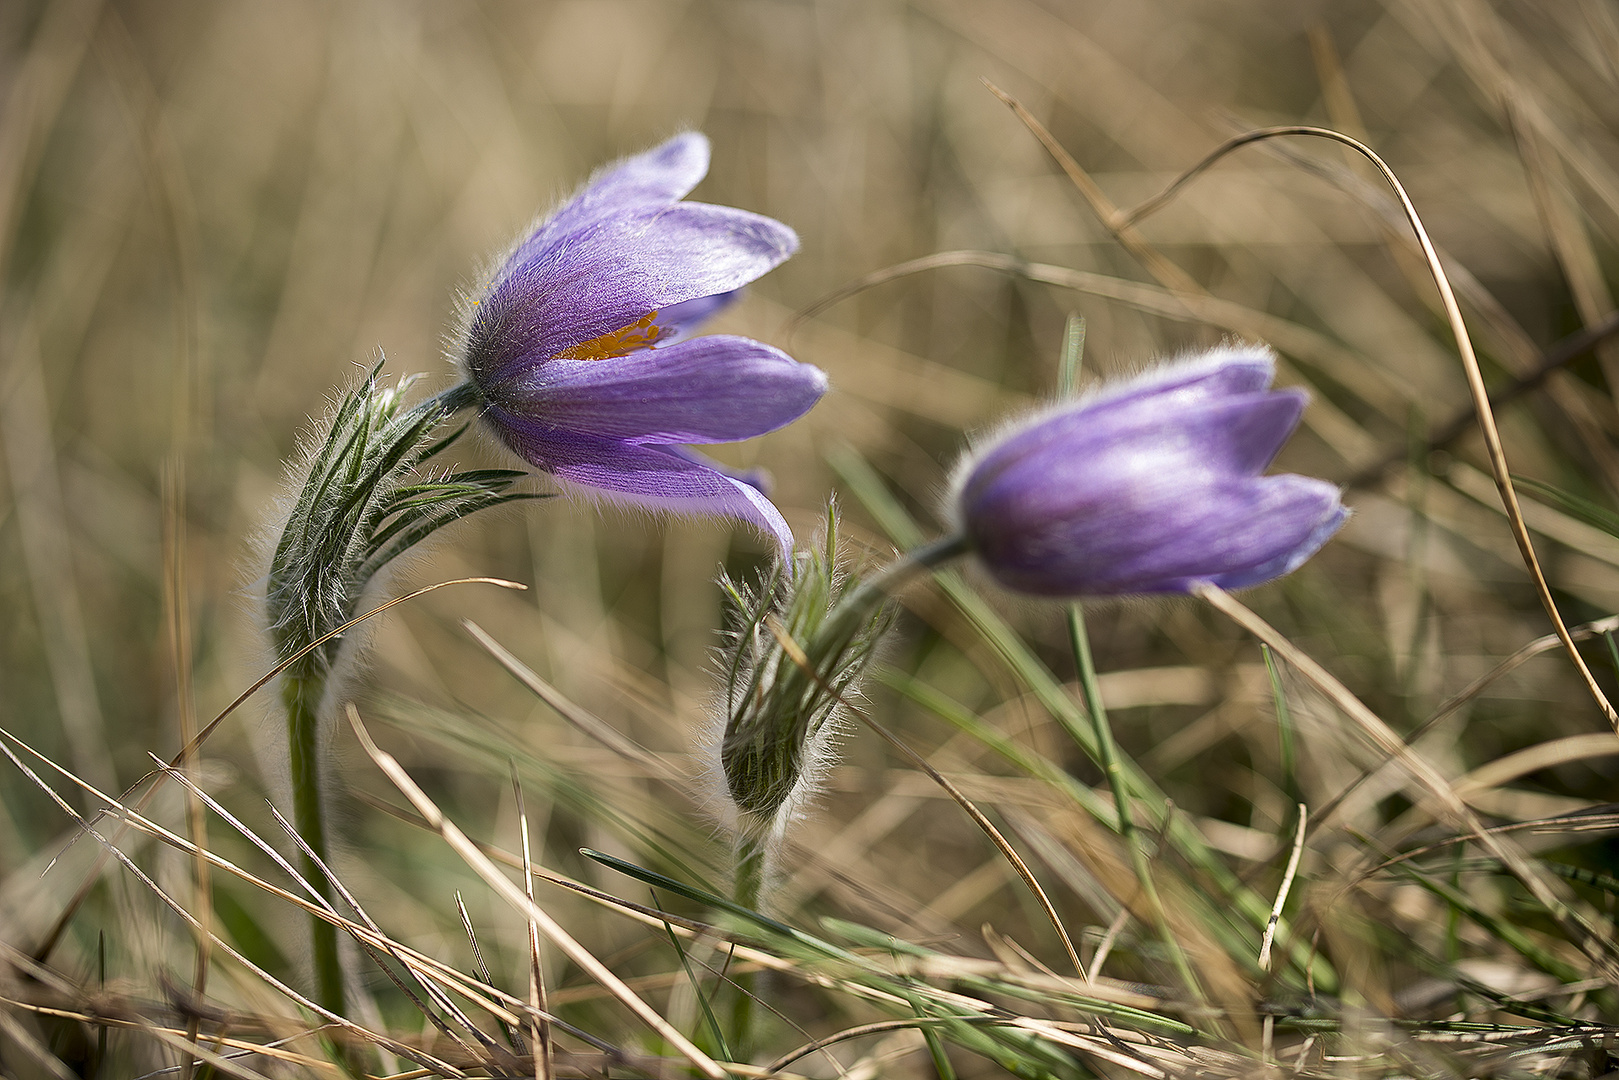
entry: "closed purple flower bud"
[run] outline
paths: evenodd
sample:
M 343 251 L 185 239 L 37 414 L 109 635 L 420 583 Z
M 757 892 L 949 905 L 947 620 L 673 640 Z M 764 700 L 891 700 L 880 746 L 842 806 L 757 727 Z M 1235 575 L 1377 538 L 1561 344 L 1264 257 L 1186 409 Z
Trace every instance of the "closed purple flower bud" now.
M 1298 423 L 1307 398 L 1303 389 L 1270 389 L 1275 357 L 1264 347 L 1236 345 L 1175 362 L 1024 419 L 966 457 L 955 473 L 949 506 L 958 530 L 990 575 L 1009 589 L 1046 596 L 1097 596 L 1190 591 L 1202 583 L 1239 589 L 1273 579 L 1296 569 L 1340 527 L 1348 516 L 1334 484 L 1295 475 L 1261 475 Z
M 805 413 L 828 388 L 824 373 L 764 344 L 736 336 L 687 337 L 698 324 L 732 301 L 742 287 L 776 266 L 798 248 L 795 232 L 777 221 L 738 209 L 681 201 L 708 169 L 709 144 L 702 134 L 687 133 L 600 172 L 556 212 L 539 224 L 500 262 L 470 307 L 460 350 L 460 363 L 481 401 L 482 418 L 509 448 L 539 469 L 611 500 L 659 510 L 733 516 L 769 532 L 787 554 L 793 540 L 785 522 L 751 477 L 732 474 L 682 445 L 736 441 L 776 430 Z

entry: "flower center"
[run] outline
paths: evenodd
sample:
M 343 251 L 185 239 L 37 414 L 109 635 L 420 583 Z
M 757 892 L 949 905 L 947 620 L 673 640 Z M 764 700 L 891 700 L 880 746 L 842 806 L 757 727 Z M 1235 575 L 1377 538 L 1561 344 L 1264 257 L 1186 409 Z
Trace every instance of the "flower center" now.
M 654 344 L 669 333 L 669 328 L 656 325 L 657 311 L 651 311 L 634 323 L 563 350 L 556 355 L 560 359 L 583 360 L 596 360 L 621 356 L 638 350 L 651 348 Z

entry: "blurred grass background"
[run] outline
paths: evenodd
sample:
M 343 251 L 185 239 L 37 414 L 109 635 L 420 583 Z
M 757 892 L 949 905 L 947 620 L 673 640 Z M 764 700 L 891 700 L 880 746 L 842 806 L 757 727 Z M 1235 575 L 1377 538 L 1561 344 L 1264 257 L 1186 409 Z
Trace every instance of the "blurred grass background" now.
M 1051 391 L 1068 313 L 1087 319 L 1086 377 L 1128 372 L 1159 356 L 1265 330 L 1315 402 L 1281 466 L 1345 482 L 1387 457 L 1414 461 L 1347 492 L 1357 517 L 1308 568 L 1249 599 L 1404 734 L 1504 657 L 1548 632 L 1471 436 L 1430 455 L 1422 440 L 1468 405 L 1462 373 L 1424 272 L 1365 167 L 1326 144 L 1242 150 L 1141 226 L 1146 239 L 1218 301 L 1225 321 L 1188 312 L 1118 245 L 1022 124 L 980 83 L 986 77 L 1027 104 L 1121 207 L 1143 200 L 1233 131 L 1271 123 L 1324 123 L 1366 138 L 1399 172 L 1447 260 L 1493 382 L 1528 372 L 1558 339 L 1611 316 L 1619 217 L 1619 15 L 1601 0 L 1490 4 L 1483 0 L 1104 2 L 1013 0 L 570 0 L 524 3 L 18 2 L 0 5 L 0 685 L 5 729 L 104 789 L 123 788 L 180 745 L 183 712 L 210 718 L 267 666 L 252 620 L 253 538 L 265 529 L 300 432 L 376 356 L 445 386 L 456 299 L 486 257 L 603 163 L 691 127 L 714 140 L 714 167 L 695 197 L 767 213 L 796 227 L 804 247 L 714 328 L 767 339 L 829 372 L 834 390 L 802 423 L 719 455 L 773 472 L 778 504 L 806 537 L 838 481 L 825 455 L 856 449 L 927 528 L 962 436 Z M 410 572 L 412 583 L 486 573 L 530 583 L 527 594 L 460 586 L 402 607 L 379 625 L 363 706 L 380 737 L 474 837 L 516 847 L 506 758 L 522 762 L 544 863 L 645 900 L 574 853 L 581 844 L 723 879 L 724 849 L 702 809 L 706 793 L 646 775 L 559 720 L 460 627 L 470 617 L 576 701 L 693 775 L 689 754 L 708 720 L 720 565 L 744 572 L 764 555 L 759 540 L 714 522 L 655 521 L 557 500 L 467 522 Z M 1292 742 L 1279 738 L 1270 686 L 1255 643 L 1198 604 L 1123 603 L 1092 612 L 1091 635 L 1121 744 L 1236 869 L 1272 895 L 1301 802 L 1320 809 L 1378 762 L 1324 705 L 1292 684 Z M 831 912 L 986 957 L 986 921 L 1059 967 L 1061 951 L 1009 866 L 925 778 L 860 734 L 798 839 L 804 858 L 778 900 L 784 913 Z M 1519 822 L 1590 810 L 1612 799 L 1619 745 L 1562 656 L 1552 651 L 1515 668 L 1423 734 L 1419 746 L 1492 821 Z M 467 965 L 453 894 L 462 888 L 497 980 L 525 978 L 524 926 L 444 847 L 366 801 L 400 802 L 343 730 L 331 746 L 342 776 L 339 871 L 396 938 Z M 1545 988 L 1548 977 L 1415 884 L 1388 876 L 1336 897 L 1320 946 L 1380 1016 L 1446 1014 L 1457 999 L 1402 955 L 1402 943 L 1458 962 L 1503 993 Z M 1500 416 L 1514 470 L 1610 508 L 1619 492 L 1619 341 L 1582 356 Z M 938 593 L 918 588 L 887 659 L 1099 787 L 1103 781 Z M 15 771 L 0 780 L 0 938 L 34 949 L 91 860 L 85 843 L 41 877 L 71 835 L 64 816 Z M 50 959 L 80 981 L 96 972 L 142 996 L 189 974 L 190 934 L 114 873 Z M 877 685 L 873 706 L 1049 860 L 1046 794 L 925 711 Z M 1570 623 L 1619 608 L 1619 541 L 1552 499 L 1529 495 L 1529 520 Z M 206 744 L 203 787 L 260 827 L 264 796 L 281 800 L 280 723 L 260 707 L 235 716 Z M 1304 877 L 1331 881 L 1411 819 L 1401 776 L 1382 769 L 1311 840 Z M 789 316 L 870 271 L 964 248 L 1089 272 L 1087 292 L 970 265 L 933 269 L 876 286 L 788 330 Z M 297 981 L 299 917 L 247 888 L 221 885 L 216 917 L 252 958 Z M 644 933 L 567 896 L 548 896 L 560 918 L 599 953 L 642 975 L 675 970 Z M 1074 677 L 1060 609 L 993 600 L 1060 678 Z M 1542 830 L 1525 842 L 1593 870 L 1615 865 L 1607 833 Z M 1118 907 L 1075 891 L 1073 867 L 1040 871 L 1092 946 Z M 248 1012 L 291 1008 L 252 980 L 221 976 L 208 991 Z M 843 497 L 849 535 L 877 556 L 889 543 L 858 500 Z M 841 1007 L 796 989 L 779 1004 L 812 1031 Z M 188 867 L 177 854 L 144 850 L 158 880 L 185 894 Z M 1510 886 L 1480 882 L 1477 903 L 1511 915 L 1525 902 Z M 251 862 L 253 853 L 216 823 L 211 846 Z M 1168 978 L 1145 944 L 1130 977 Z M 1600 641 L 1588 653 L 1604 686 L 1615 684 Z M 178 828 L 180 803 L 171 791 L 156 804 Z

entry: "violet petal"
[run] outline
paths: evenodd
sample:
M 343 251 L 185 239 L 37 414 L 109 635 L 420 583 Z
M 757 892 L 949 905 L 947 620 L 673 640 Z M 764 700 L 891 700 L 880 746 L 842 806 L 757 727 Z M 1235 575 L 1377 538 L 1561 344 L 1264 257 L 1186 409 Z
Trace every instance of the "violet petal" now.
M 792 534 L 781 514 L 759 490 L 671 447 L 636 445 L 575 433 L 538 433 L 526 424 L 504 422 L 498 412 L 491 410 L 487 417 L 509 447 L 533 465 L 569 483 L 582 486 L 612 502 L 672 513 L 729 516 L 753 525 L 773 537 L 783 555 L 791 554 Z
M 1307 399 L 1301 390 L 1289 389 L 1203 401 L 1137 399 L 1103 409 L 1076 405 L 1014 435 L 982 456 L 963 497 L 970 500 L 978 492 L 996 484 L 1001 472 L 1013 467 L 1032 478 L 1044 478 L 1018 497 L 1057 501 L 1086 496 L 1100 488 L 1125 484 L 1140 476 L 1148 483 L 1163 472 L 1256 475 L 1266 468 L 1296 426 Z
M 686 196 L 706 176 L 710 161 L 710 143 L 702 133 L 685 132 L 656 147 L 600 169 L 580 189 L 527 237 L 502 261 L 507 270 L 524 265 L 537 252 L 554 245 L 562 237 L 578 232 L 640 204 L 668 205 Z
M 510 379 L 514 372 L 552 358 L 584 343 L 621 330 L 651 313 L 689 301 L 732 291 L 767 273 L 796 250 L 797 238 L 791 229 L 769 218 L 730 208 L 681 203 L 664 208 L 633 211 L 543 252 L 508 275 L 478 307 L 468 340 L 468 363 L 477 379 L 488 386 Z
M 737 297 L 737 291 L 796 251 L 798 237 L 786 225 L 747 211 L 679 201 L 707 172 L 708 142 L 689 133 L 599 173 L 568 202 L 515 246 L 473 302 L 459 360 L 482 406 L 482 418 L 496 436 L 537 468 L 613 500 L 656 509 L 734 516 L 769 532 L 787 556 L 792 540 L 782 517 L 761 493 L 758 475 L 734 475 L 678 444 L 747 438 L 779 427 L 804 413 L 826 389 L 824 374 L 760 343 L 725 337 L 679 340 Z
M 1038 414 L 982 448 L 959 472 L 952 511 L 979 559 L 996 579 L 1012 589 L 1044 595 L 1113 595 L 1187 590 L 1204 581 L 1235 588 L 1270 580 L 1299 566 L 1339 528 L 1347 516 L 1334 485 L 1300 476 L 1260 476 L 1299 421 L 1306 397 L 1297 388 L 1269 391 L 1270 355 L 1260 350 L 1226 349 Z
M 687 338 L 700 326 L 734 304 L 744 294 L 745 288 L 738 288 L 719 294 L 699 297 L 672 305 L 659 310 L 655 322 L 662 331 L 660 344 L 671 345 Z
M 746 439 L 775 430 L 804 414 L 827 389 L 826 377 L 817 367 L 799 363 L 773 347 L 741 337 L 709 335 L 672 345 L 601 360 L 551 360 L 535 369 L 530 378 L 500 394 L 499 407 L 532 416 L 547 426 L 635 443 L 715 443 Z

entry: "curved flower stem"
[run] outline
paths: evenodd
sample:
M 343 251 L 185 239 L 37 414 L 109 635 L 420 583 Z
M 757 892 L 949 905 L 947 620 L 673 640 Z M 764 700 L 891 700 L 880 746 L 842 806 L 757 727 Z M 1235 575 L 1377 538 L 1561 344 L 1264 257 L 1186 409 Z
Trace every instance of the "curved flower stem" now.
M 413 379 L 403 377 L 392 388 L 380 385 L 380 361 L 361 382 L 346 393 L 312 448 L 271 558 L 264 601 L 273 646 L 284 659 L 281 694 L 286 713 L 294 828 L 302 849 L 301 876 L 327 909 L 341 889 L 329 873 L 329 847 L 323 812 L 321 707 L 329 687 L 343 684 L 343 669 L 351 669 L 357 647 L 346 650 L 334 639 L 351 621 L 369 582 L 381 568 L 444 525 L 484 508 L 525 496 L 507 490 L 519 474 L 504 470 L 430 472 L 423 464 L 450 446 L 467 427 L 442 435 L 438 429 L 452 414 L 479 404 L 478 390 L 466 381 L 406 409 L 402 399 Z M 313 920 L 310 941 L 315 1002 L 331 1015 L 345 1012 L 344 973 L 335 926 L 321 919 Z
M 332 886 L 316 860 L 330 865 L 323 813 L 318 709 L 324 692 L 324 681 L 316 672 L 289 670 L 283 683 L 282 696 L 287 713 L 289 754 L 295 829 L 315 858 L 301 852 L 300 869 L 307 881 L 328 905 L 334 900 Z M 344 974 L 338 948 L 337 930 L 333 924 L 311 915 L 311 952 L 315 985 L 313 999 L 320 1007 L 340 1016 L 345 1012 Z
M 471 382 L 462 382 L 442 392 L 430 400 L 441 408 L 446 416 L 462 409 L 476 405 L 481 401 L 481 394 Z
M 1146 851 L 1133 821 L 1129 789 L 1102 699 L 1081 605 L 1075 601 L 1069 606 L 1068 619 L 1069 632 L 1087 710 L 1092 721 L 1099 757 L 1114 798 L 1119 832 L 1129 852 L 1142 897 L 1146 902 L 1159 934 L 1186 989 L 1199 1003 L 1206 1002 L 1205 995 L 1185 953 L 1169 926 L 1167 914 L 1155 885 Z
M 971 548 L 965 536 L 953 534 L 915 548 L 905 554 L 901 562 L 894 564 L 879 577 L 903 570 L 907 575 L 910 571 L 903 564 L 908 563 L 917 568 L 933 569 L 966 553 Z
M 914 548 L 863 581 L 829 613 L 822 633 L 829 638 L 840 632 L 850 632 L 854 625 L 865 620 L 897 588 L 913 575 L 923 570 L 933 569 L 968 552 L 971 546 L 963 535 L 950 535 Z

